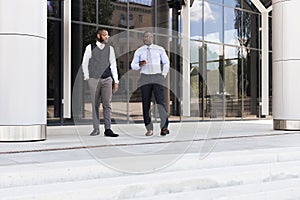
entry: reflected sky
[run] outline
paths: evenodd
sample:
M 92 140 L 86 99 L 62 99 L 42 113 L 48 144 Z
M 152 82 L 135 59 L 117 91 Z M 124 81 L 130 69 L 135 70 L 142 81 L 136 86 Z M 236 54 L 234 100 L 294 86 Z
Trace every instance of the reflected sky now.
M 145 5 L 151 6 L 152 2 L 152 0 L 129 0 L 129 2 L 134 3 Z M 118 0 L 118 2 L 128 2 L 128 0 Z
M 251 20 L 255 20 L 255 14 L 251 14 L 247 12 L 242 12 L 241 10 L 226 6 L 222 7 L 222 5 L 200 0 L 195 0 L 191 9 L 191 39 L 196 40 L 200 40 L 204 39 L 206 41 L 228 45 L 241 46 L 238 34 L 239 35 L 246 38 L 243 39 L 248 39 L 249 35 L 242 33 L 242 35 L 237 31 L 246 31 L 246 30 L 238 28 L 242 22 L 238 22 L 239 18 L 236 17 L 238 16 L 241 18 L 249 17 L 247 23 L 251 25 Z M 209 47 L 212 54 L 222 55 L 224 53 L 225 56 L 233 57 L 237 55 L 237 50 L 234 48 L 230 49 L 230 48 L 225 49 L 224 52 L 220 52 L 220 49 L 217 45 Z M 224 0 L 224 5 L 226 1 L 226 5 L 230 2 L 234 6 L 233 2 L 238 2 L 234 0 L 227 1 Z M 195 49 L 199 49 L 196 46 L 202 45 L 198 43 L 195 45 Z M 197 52 L 191 52 L 191 54 L 197 55 Z M 222 14 L 222 13 L 224 13 L 224 20 Z M 247 29 L 249 33 L 250 30 Z M 242 23 L 246 23 L 245 21 Z M 223 1 L 218 2 L 219 3 Z M 204 28 L 204 30 L 201 29 Z

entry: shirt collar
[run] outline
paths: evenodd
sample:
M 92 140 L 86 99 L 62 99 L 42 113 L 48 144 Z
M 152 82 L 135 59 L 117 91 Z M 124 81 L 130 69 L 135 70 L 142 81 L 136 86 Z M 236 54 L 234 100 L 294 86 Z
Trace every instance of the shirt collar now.
M 153 48 L 153 44 L 149 45 L 148 47 L 148 45 L 144 45 L 146 49 L 151 48 L 149 49 Z
M 99 43 L 101 42 L 97 41 L 96 44 L 100 49 L 101 47 L 104 48 L 105 46 L 105 44 L 103 43 Z

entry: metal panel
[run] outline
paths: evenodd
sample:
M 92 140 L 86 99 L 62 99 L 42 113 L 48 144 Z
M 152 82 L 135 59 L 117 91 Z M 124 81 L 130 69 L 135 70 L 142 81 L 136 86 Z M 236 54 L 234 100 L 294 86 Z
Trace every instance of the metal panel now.
M 273 128 L 276 130 L 300 130 L 300 120 L 280 120 L 276 119 L 276 121 L 274 118 L 273 123 Z
M 46 125 L 33 125 L 29 126 L 0 126 L 0 141 L 5 141 L 9 142 L 14 141 L 30 141 L 45 140 L 46 138 Z

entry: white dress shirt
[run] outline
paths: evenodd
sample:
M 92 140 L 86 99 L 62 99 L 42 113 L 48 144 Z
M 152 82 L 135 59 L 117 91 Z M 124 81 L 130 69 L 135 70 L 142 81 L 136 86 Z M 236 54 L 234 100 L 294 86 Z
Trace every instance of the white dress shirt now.
M 166 77 L 169 71 L 170 66 L 169 61 L 169 59 L 164 48 L 160 46 L 154 44 L 148 45 L 150 46 L 144 45 L 135 51 L 133 59 L 131 63 L 131 68 L 134 70 L 140 70 L 140 73 L 145 74 L 161 74 L 165 77 Z M 149 47 L 149 51 L 150 49 L 152 63 L 147 62 L 147 52 Z M 146 60 L 146 65 L 142 66 L 139 65 L 139 62 L 145 60 Z M 161 69 L 161 64 L 163 65 L 163 69 Z
M 90 57 L 91 59 L 92 53 L 91 44 L 90 44 L 86 47 L 85 52 L 83 58 L 82 64 L 82 68 L 84 77 L 84 81 L 85 80 L 89 79 L 89 73 L 88 66 Z M 112 74 L 112 76 L 114 80 L 115 83 L 119 83 L 117 70 L 117 66 L 116 61 L 114 48 L 111 45 L 110 48 L 110 54 L 109 61 Z M 105 46 L 105 44 L 101 43 L 98 41 L 97 40 L 96 45 L 102 50 Z

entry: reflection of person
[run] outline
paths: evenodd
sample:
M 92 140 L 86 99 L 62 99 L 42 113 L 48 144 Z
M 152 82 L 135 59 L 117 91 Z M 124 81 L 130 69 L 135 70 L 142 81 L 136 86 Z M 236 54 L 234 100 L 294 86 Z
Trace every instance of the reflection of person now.
M 159 114 L 161 121 L 160 127 L 161 129 L 160 135 L 164 136 L 169 134 L 168 125 L 168 115 L 164 98 L 165 93 L 164 90 L 164 82 L 169 70 L 169 60 L 165 50 L 163 47 L 153 44 L 153 34 L 147 31 L 143 35 L 143 41 L 144 45 L 136 50 L 131 65 L 132 70 L 140 70 L 141 76 L 140 81 L 142 96 L 142 103 L 144 123 L 147 129 L 146 136 L 150 136 L 153 135 L 153 125 L 151 121 L 150 106 L 151 105 L 152 91 L 154 94 L 155 100 L 158 106 Z M 161 63 L 164 66 L 161 69 Z
M 114 48 L 108 44 L 108 37 L 109 39 L 108 31 L 104 29 L 99 29 L 96 34 L 97 40 L 95 44 L 90 44 L 86 47 L 83 59 L 82 65 L 84 80 L 87 80 L 90 89 L 91 95 L 92 104 L 93 126 L 94 130 L 90 134 L 91 136 L 95 136 L 100 134 L 99 127 L 99 111 L 100 101 L 102 101 L 105 131 L 103 135 L 111 137 L 116 137 L 119 135 L 114 133 L 111 129 L 111 106 L 112 92 L 116 92 L 118 89 L 118 75 L 115 55 Z

